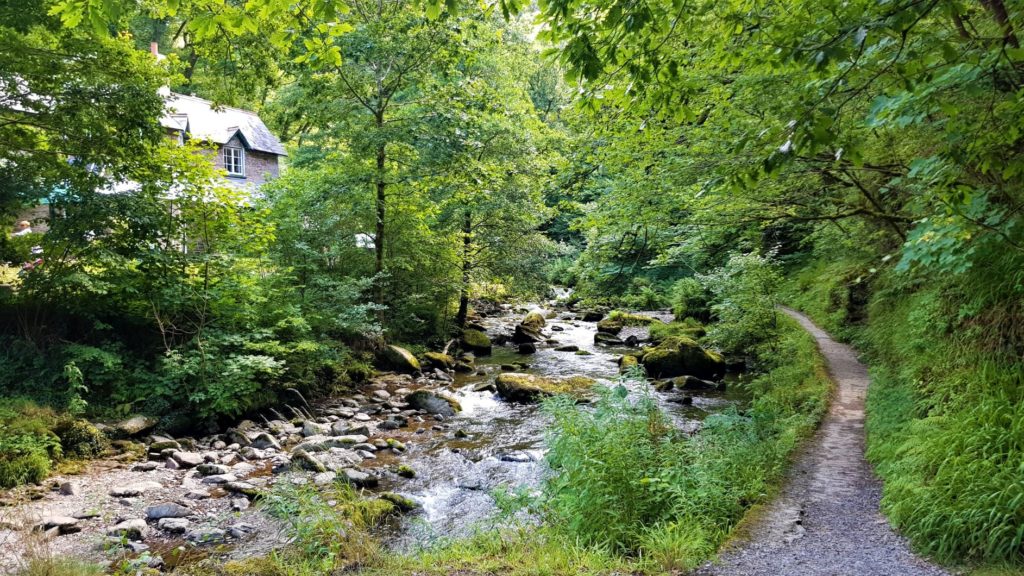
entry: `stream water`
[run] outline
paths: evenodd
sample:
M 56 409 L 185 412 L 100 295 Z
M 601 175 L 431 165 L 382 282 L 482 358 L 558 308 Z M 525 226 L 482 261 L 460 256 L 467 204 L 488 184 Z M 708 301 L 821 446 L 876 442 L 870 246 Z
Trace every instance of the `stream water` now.
M 444 430 L 434 428 L 409 431 L 408 451 L 399 458 L 417 472 L 415 479 L 385 481 L 381 488 L 412 498 L 422 506 L 422 513 L 405 520 L 393 532 L 393 544 L 397 549 L 426 544 L 440 537 L 463 536 L 484 525 L 497 512 L 491 492 L 499 488 L 538 487 L 546 474 L 544 439 L 549 420 L 538 405 L 508 403 L 489 391 L 473 391 L 481 383 L 494 379 L 504 365 L 528 364 L 516 371 L 552 377 L 586 376 L 608 386 L 619 382 L 618 358 L 625 354 L 637 354 L 636 348 L 595 345 L 596 323 L 577 320 L 574 314 L 564 312 L 549 320 L 543 332 L 556 342 L 540 343 L 535 354 L 522 355 L 513 346 L 495 346 L 492 356 L 477 357 L 477 373 L 457 375 L 447 391 L 458 399 L 464 410 L 448 420 Z M 746 401 L 741 387 L 729 384 L 724 391 L 685 391 L 693 399 L 690 405 L 681 404 L 684 392 L 655 393 L 648 383 L 629 382 L 630 394 L 650 394 L 682 430 L 695 431 L 706 415 Z M 490 335 L 509 333 L 525 313 L 520 309 L 482 320 Z M 396 463 L 383 456 L 363 465 L 384 466 Z M 554 350 L 572 344 L 588 355 Z M 644 338 L 646 329 L 628 328 Z M 647 313 L 669 321 L 670 314 Z M 547 315 L 545 308 L 530 307 Z M 631 333 L 624 331 L 622 339 Z

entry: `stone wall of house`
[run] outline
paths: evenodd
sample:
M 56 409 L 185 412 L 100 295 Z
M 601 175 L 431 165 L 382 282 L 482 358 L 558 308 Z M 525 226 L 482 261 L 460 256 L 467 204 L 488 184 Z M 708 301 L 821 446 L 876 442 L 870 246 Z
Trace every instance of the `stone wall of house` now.
M 278 176 L 279 172 L 279 165 L 277 155 L 246 149 L 245 154 L 245 178 L 230 177 L 234 180 L 238 180 L 257 185 L 261 184 Z M 219 147 L 214 157 L 214 162 L 217 168 L 224 169 L 224 160 L 222 151 Z M 245 148 L 240 138 L 236 135 L 225 146 Z

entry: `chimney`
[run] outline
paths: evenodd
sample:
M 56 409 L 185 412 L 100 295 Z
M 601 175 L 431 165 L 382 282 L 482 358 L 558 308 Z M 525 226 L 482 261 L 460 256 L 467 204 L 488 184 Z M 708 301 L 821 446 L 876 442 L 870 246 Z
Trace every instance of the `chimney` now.
M 159 47 L 157 42 L 151 42 L 150 45 L 150 50 L 151 54 L 157 57 L 159 57 Z

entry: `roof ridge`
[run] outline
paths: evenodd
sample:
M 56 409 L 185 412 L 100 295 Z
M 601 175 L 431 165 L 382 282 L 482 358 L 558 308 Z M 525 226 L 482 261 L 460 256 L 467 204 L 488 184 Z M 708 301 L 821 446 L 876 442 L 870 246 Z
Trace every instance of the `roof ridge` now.
M 225 105 L 215 106 L 213 101 L 196 96 L 183 94 L 171 91 L 170 94 L 174 96 L 196 100 L 210 105 L 211 110 L 215 111 L 220 109 L 231 110 L 259 117 L 259 114 L 255 111 Z

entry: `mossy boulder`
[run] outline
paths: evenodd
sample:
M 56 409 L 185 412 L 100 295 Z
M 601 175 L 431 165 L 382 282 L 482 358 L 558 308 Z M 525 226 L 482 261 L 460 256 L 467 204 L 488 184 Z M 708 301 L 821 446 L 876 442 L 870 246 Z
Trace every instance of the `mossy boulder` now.
M 447 354 L 436 352 L 425 352 L 422 357 L 423 361 L 430 367 L 442 369 L 452 369 L 456 363 L 455 358 Z
M 515 402 L 535 402 L 542 398 L 559 394 L 567 394 L 580 396 L 591 388 L 596 383 L 593 379 L 582 377 L 574 377 L 563 379 L 548 378 L 524 373 L 509 372 L 498 375 L 495 381 L 495 386 L 498 394 L 504 399 Z
M 381 358 L 383 365 L 387 368 L 403 373 L 416 373 L 421 372 L 421 366 L 419 362 L 413 354 L 404 348 L 393 345 L 389 345 L 381 352 Z
M 647 316 L 616 310 L 609 314 L 608 319 L 612 321 L 619 322 L 626 326 L 648 326 L 654 323 L 662 323 L 658 319 Z
M 534 330 L 539 330 L 546 326 L 546 321 L 543 315 L 538 312 L 531 312 L 526 315 L 520 324 Z
M 83 458 L 97 457 L 109 448 L 109 439 L 94 424 L 82 419 L 67 419 L 59 424 L 55 431 L 60 440 L 62 451 L 64 456 Z
M 721 355 L 716 352 L 704 349 L 695 340 L 684 337 L 673 337 L 665 340 L 656 347 L 650 348 L 642 357 L 641 361 L 650 376 L 656 378 L 668 378 L 686 375 L 691 375 L 700 378 L 717 378 L 724 374 L 725 362 Z
M 639 360 L 636 356 L 632 355 L 625 355 L 620 358 L 618 362 L 621 373 L 625 373 L 635 366 L 639 365 Z
M 410 512 L 420 508 L 419 504 L 410 498 L 391 492 L 384 492 L 379 495 L 380 499 L 392 504 L 397 511 L 404 513 Z
M 623 322 L 609 318 L 605 318 L 597 323 L 597 329 L 599 333 L 615 335 L 619 334 L 625 326 Z
M 446 395 L 428 390 L 416 390 L 406 396 L 405 401 L 413 408 L 419 410 L 424 410 L 431 414 L 446 416 L 452 416 L 463 409 L 457 400 Z
M 462 332 L 461 344 L 464 349 L 475 354 L 484 355 L 490 355 L 493 347 L 491 340 L 486 333 L 480 330 L 472 329 L 467 329 Z

